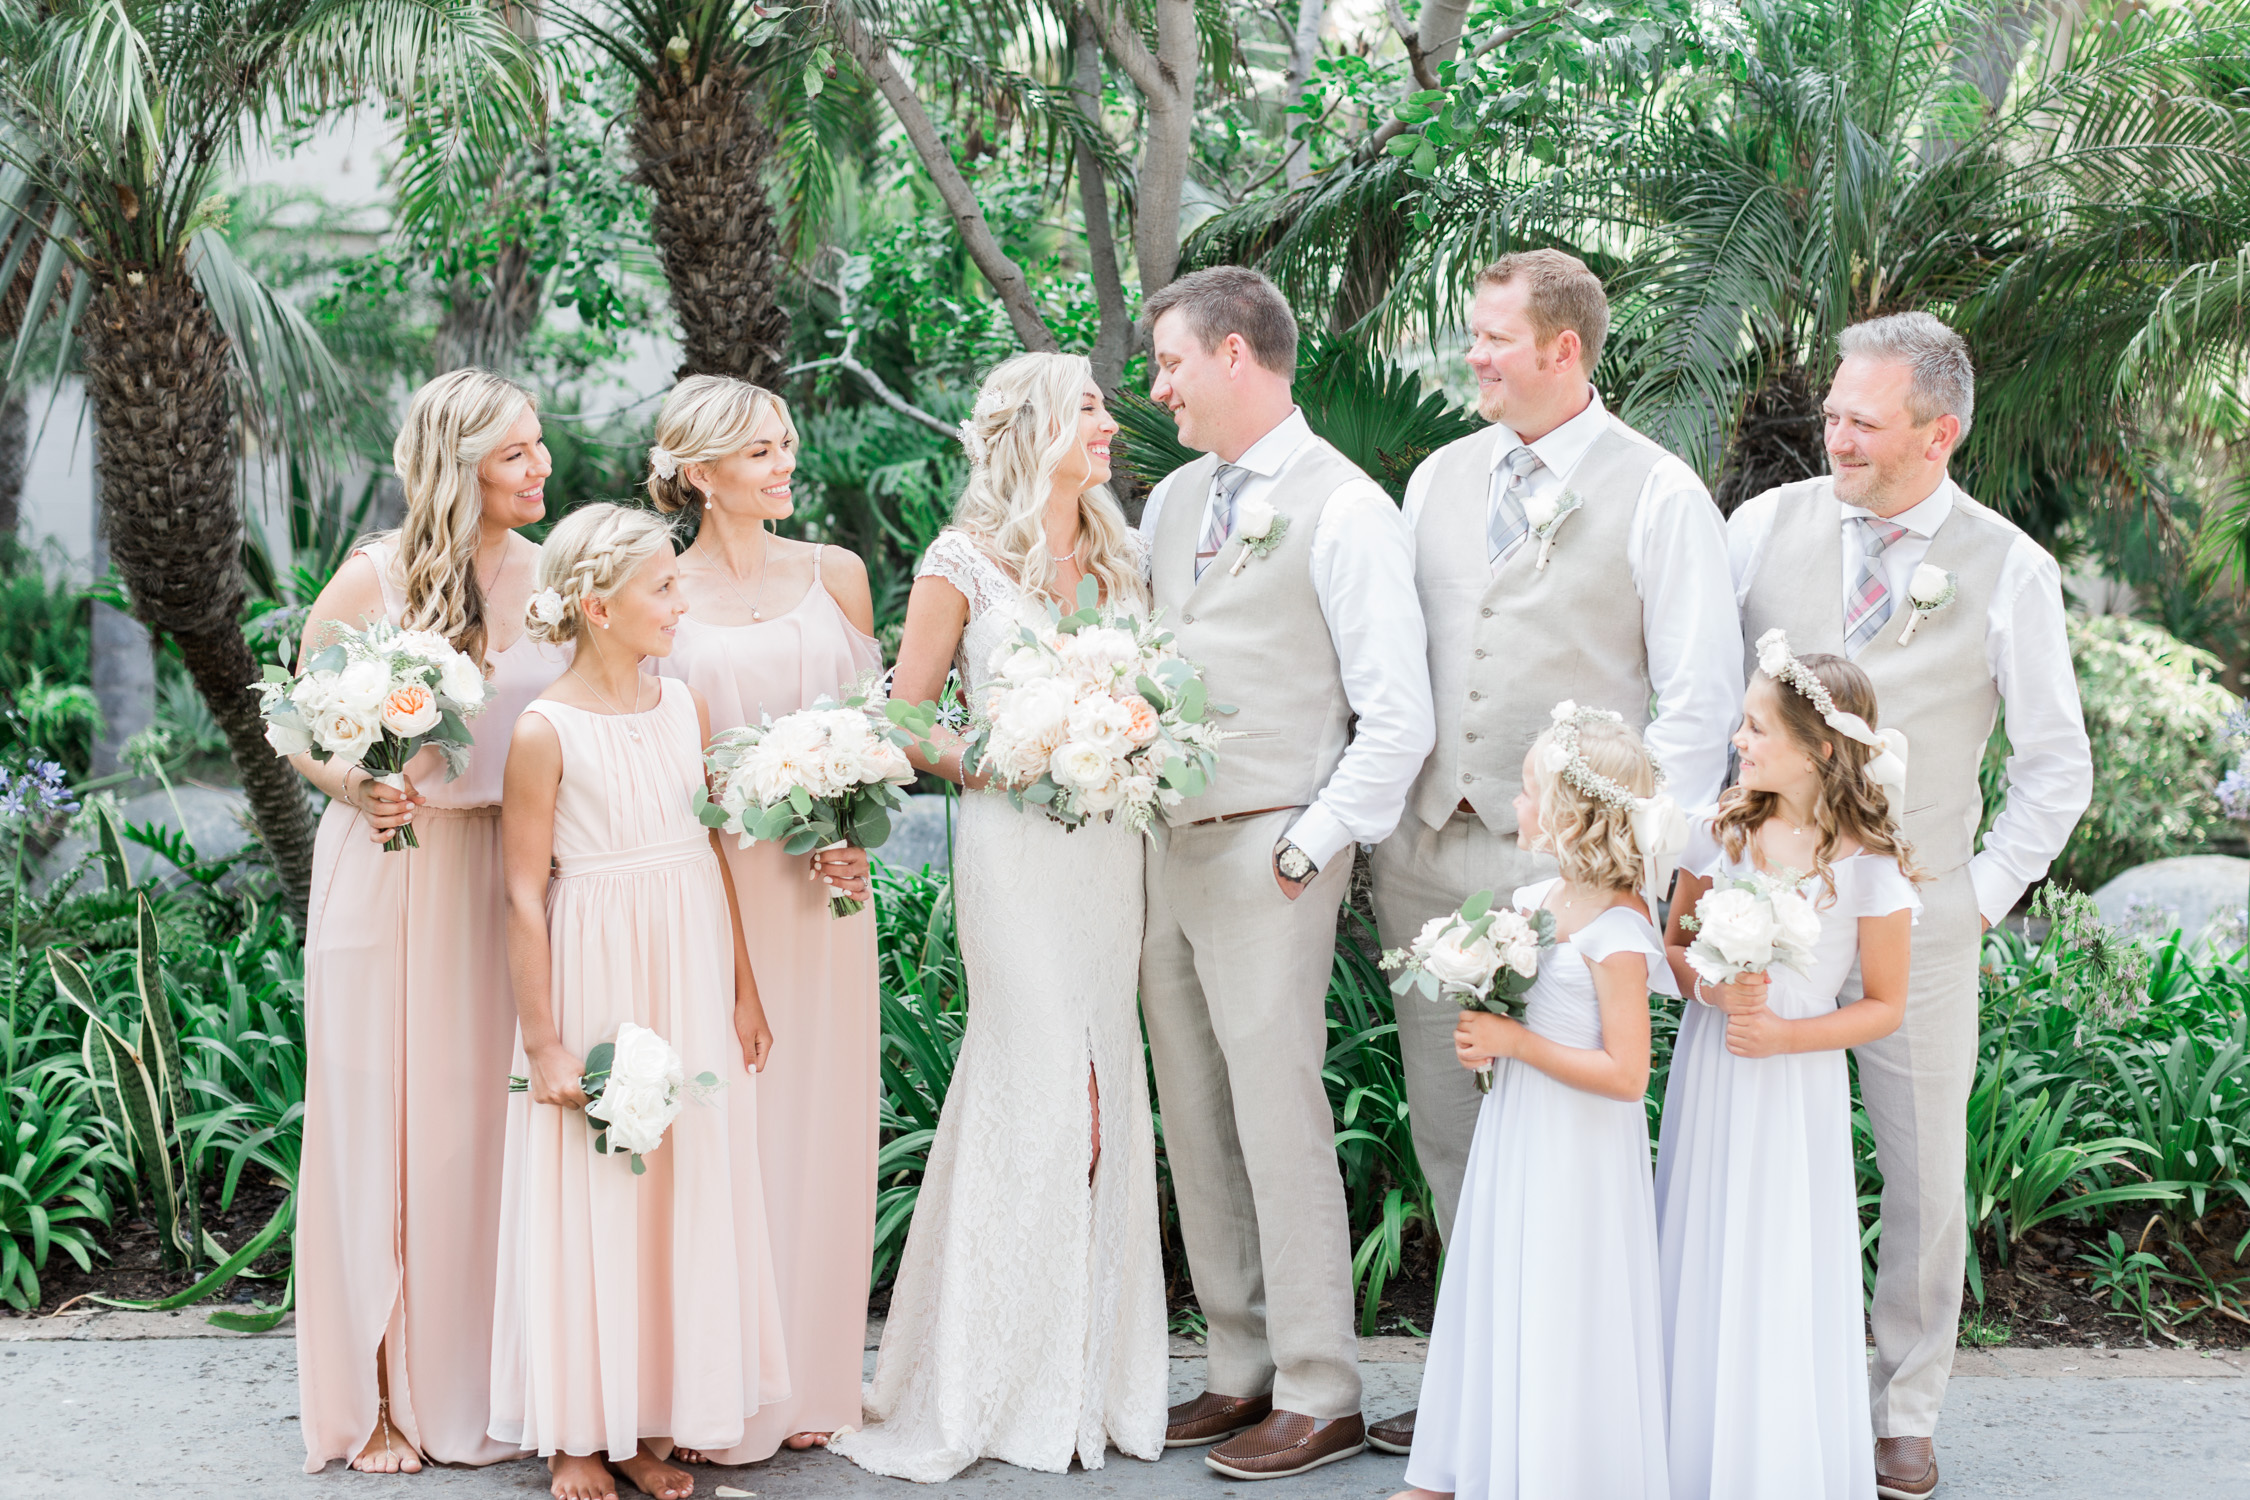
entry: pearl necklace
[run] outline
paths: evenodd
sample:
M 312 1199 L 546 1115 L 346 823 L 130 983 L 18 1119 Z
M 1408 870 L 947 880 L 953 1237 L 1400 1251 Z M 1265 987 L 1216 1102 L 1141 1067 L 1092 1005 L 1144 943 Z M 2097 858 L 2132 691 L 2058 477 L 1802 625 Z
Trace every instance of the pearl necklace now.
M 588 687 L 613 715 L 622 719 L 629 719 L 639 716 L 638 700 L 640 691 L 640 683 L 636 679 L 634 706 L 630 712 L 620 709 L 573 665 L 570 670 L 571 675 L 578 677 L 581 682 Z M 637 742 L 643 738 L 638 725 L 628 722 L 624 726 L 630 740 Z

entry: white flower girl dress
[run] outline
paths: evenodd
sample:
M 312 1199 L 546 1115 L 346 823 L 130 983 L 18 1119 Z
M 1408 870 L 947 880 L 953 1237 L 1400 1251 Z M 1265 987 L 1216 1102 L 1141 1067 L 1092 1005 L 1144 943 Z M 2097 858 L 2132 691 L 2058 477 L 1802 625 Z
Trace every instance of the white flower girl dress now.
M 1442 1280 L 1406 1478 L 1410 1485 L 1471 1500 L 1664 1499 L 1668 1493 L 1657 1275 L 1646 1116 L 1643 1102 L 1608 1099 L 1570 1087 L 1515 1058 L 1496 1062 L 1492 1090 L 1481 1106 Z M 1545 952 L 1525 1003 L 1529 1029 L 1567 1047 L 1601 1046 L 1600 1016 L 1590 964 L 1625 952 L 1646 956 L 1651 990 L 1675 994 L 1661 935 L 1632 908 L 1612 907 Z M 1518 908 L 1537 909 L 1556 882 L 1549 880 L 1514 892 Z
M 1692 999 L 1686 1004 L 1666 1089 L 1655 1184 L 1660 1232 L 1674 1494 L 1692 1500 L 1873 1500 L 1875 1490 L 1847 1064 L 1841 1049 L 1749 1059 L 1727 1052 L 1725 1013 Z M 1810 975 L 1773 966 L 1767 1007 L 1784 1020 L 1830 1012 L 1858 963 L 1858 918 L 1921 908 L 1914 886 L 1890 857 L 1861 853 L 1833 863 L 1834 900 L 1815 876 L 1803 883 L 1822 920 Z M 1682 870 L 1717 881 L 1748 875 L 1749 863 L 1727 859 L 1706 818 L 1696 818 Z

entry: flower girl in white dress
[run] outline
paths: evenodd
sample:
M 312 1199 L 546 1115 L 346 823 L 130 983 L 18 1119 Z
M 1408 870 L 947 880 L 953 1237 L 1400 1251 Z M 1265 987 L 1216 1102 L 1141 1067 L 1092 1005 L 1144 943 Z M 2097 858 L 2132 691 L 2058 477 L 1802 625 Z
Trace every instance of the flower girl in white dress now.
M 1869 1410 L 1846 1049 L 1887 1036 L 1902 1022 L 1916 897 L 1910 853 L 1898 831 L 1889 799 L 1904 787 L 1904 737 L 1874 732 L 1874 691 L 1866 673 L 1838 655 L 1793 656 L 1777 630 L 1763 639 L 1736 743 L 1741 778 L 1707 818 L 1697 818 L 1671 910 L 1670 957 L 1687 1002 L 1667 1085 L 1656 1180 L 1665 1315 L 1672 1492 L 1689 1500 L 1874 1500 L 1876 1484 Z M 1683 927 L 1716 883 L 1754 874 L 1796 875 L 1821 922 L 1807 973 L 1776 966 L 1720 985 L 1703 981 L 1686 958 L 1695 934 Z M 1856 965 L 1864 998 L 1837 1003 Z
M 1615 715 L 1565 706 L 1525 759 L 1523 790 L 1514 801 L 1523 846 L 1552 848 L 1562 876 L 1515 891 L 1514 905 L 1555 914 L 1556 944 L 1543 952 L 1523 1021 L 1464 1010 L 1454 1040 L 1464 1067 L 1494 1062 L 1492 1090 L 1481 1107 L 1439 1294 L 1407 1477 L 1416 1500 L 1436 1495 L 1554 1500 L 1661 1500 L 1668 1494 L 1655 1238 L 1644 1095 L 1650 1069 L 1649 991 L 1676 992 L 1644 899 L 1644 852 L 1633 827 L 1657 788 L 1657 769 L 1645 746 Z

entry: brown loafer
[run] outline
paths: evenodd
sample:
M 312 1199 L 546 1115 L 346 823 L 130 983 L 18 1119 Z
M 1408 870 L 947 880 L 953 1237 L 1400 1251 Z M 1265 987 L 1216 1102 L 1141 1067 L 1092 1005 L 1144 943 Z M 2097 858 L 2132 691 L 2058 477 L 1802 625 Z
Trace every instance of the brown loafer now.
M 1922 1500 L 1936 1490 L 1940 1479 L 1932 1439 L 1925 1437 L 1895 1437 L 1878 1439 L 1875 1445 L 1876 1489 L 1882 1500 Z
M 1272 1409 L 1270 1395 L 1236 1398 L 1206 1391 L 1192 1400 L 1173 1406 L 1168 1410 L 1165 1443 L 1166 1448 L 1208 1445 L 1247 1430 L 1266 1418 Z
M 1361 1453 L 1366 1447 L 1363 1419 L 1357 1413 L 1338 1419 L 1320 1419 L 1276 1409 L 1255 1427 L 1228 1440 L 1205 1457 L 1207 1465 L 1219 1473 L 1239 1480 L 1258 1480 L 1293 1476 Z
M 1402 1413 L 1367 1427 L 1366 1443 L 1379 1451 L 1397 1455 L 1407 1455 L 1411 1452 L 1417 1409 L 1410 1409 Z

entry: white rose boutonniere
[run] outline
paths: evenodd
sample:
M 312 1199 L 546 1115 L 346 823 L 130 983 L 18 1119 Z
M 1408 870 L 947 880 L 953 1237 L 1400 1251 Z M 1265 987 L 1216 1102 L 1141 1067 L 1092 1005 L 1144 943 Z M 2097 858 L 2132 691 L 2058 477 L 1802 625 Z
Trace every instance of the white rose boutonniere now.
M 1533 496 L 1525 502 L 1525 512 L 1531 535 L 1540 543 L 1534 571 L 1542 571 L 1547 566 L 1557 533 L 1568 516 L 1585 504 L 1578 492 L 1566 488 L 1557 496 Z
M 1924 619 L 1951 604 L 1957 595 L 1957 579 L 1954 573 L 1923 563 L 1913 571 L 1907 590 L 1913 612 L 1897 639 L 1901 646 L 1909 643 Z
M 1228 576 L 1238 575 L 1252 557 L 1262 558 L 1270 554 L 1285 537 L 1289 527 L 1289 519 L 1279 514 L 1268 502 L 1249 498 L 1237 504 L 1233 537 L 1243 543 Z

